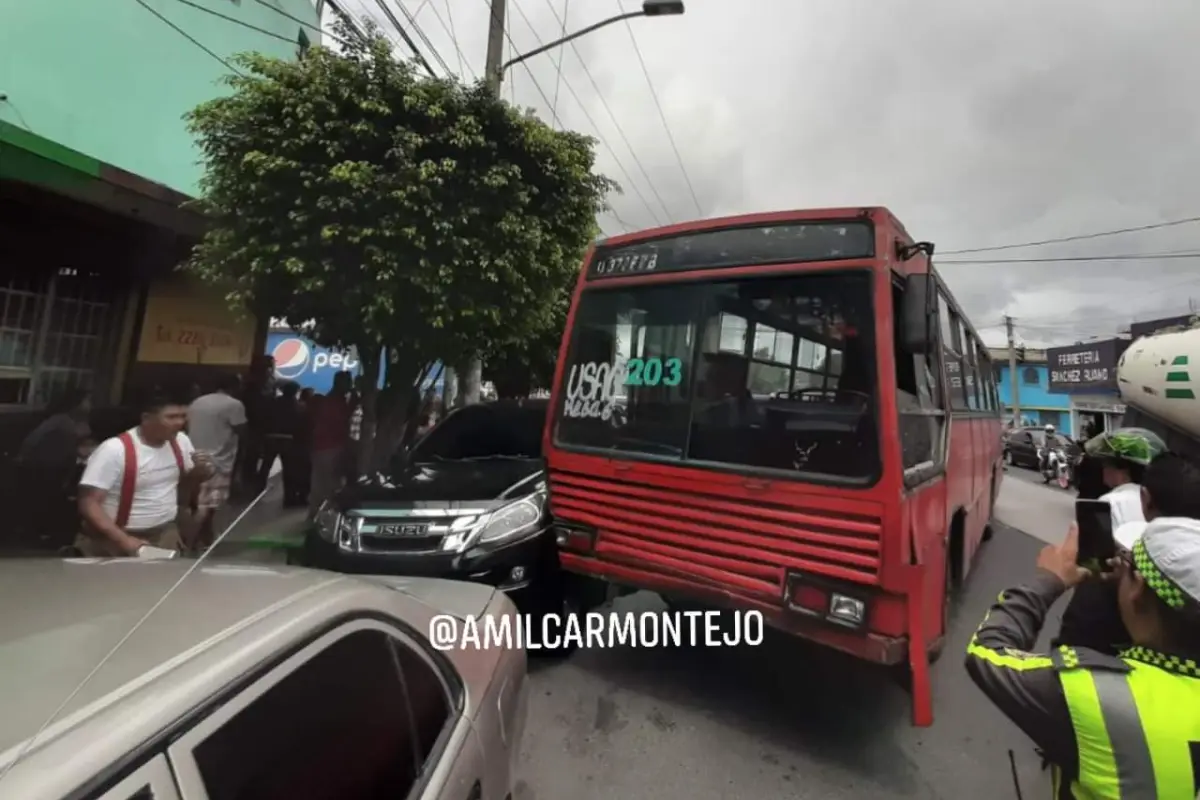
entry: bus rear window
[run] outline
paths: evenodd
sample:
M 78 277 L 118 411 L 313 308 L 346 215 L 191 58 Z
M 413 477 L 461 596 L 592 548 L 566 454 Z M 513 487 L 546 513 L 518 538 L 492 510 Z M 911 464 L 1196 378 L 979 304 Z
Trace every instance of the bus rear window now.
M 845 270 L 775 278 L 585 290 L 576 310 L 554 433 L 560 445 L 642 454 L 653 458 L 863 480 L 877 475 L 880 463 L 876 419 L 877 388 L 870 272 Z

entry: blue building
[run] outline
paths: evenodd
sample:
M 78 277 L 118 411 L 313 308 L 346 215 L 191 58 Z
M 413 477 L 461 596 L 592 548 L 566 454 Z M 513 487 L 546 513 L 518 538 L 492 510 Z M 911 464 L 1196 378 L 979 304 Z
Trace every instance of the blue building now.
M 1022 425 L 1052 425 L 1067 435 L 1073 435 L 1069 395 L 1050 391 L 1050 371 L 1042 352 L 1027 350 L 1025 360 L 1017 363 L 1017 395 L 1019 402 Z M 1012 414 L 1013 385 L 1006 353 L 997 353 L 993 355 L 997 378 L 997 387 L 1000 401 L 1010 419 Z

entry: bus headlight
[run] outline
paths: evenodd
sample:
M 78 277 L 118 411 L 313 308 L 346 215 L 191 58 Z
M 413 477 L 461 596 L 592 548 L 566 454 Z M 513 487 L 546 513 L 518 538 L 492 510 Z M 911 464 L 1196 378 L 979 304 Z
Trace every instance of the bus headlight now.
M 828 615 L 829 621 L 855 628 L 861 627 L 865 621 L 866 611 L 866 603 L 862 600 L 844 595 L 835 592 L 831 594 Z

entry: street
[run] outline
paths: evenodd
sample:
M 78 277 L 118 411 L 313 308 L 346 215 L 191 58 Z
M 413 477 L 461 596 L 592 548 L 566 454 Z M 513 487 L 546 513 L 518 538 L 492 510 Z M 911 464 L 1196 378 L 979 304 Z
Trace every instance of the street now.
M 523 749 L 523 765 L 516 800 L 558 798 L 660 798 L 664 794 L 696 798 L 857 798 L 873 796 L 989 800 L 1015 797 L 1008 750 L 1013 749 L 1026 796 L 1042 793 L 1047 778 L 1025 737 L 987 704 L 966 675 L 960 658 L 973 631 L 1000 590 L 1030 575 L 1041 542 L 1062 536 L 1071 518 L 1074 493 L 1043 485 L 1035 472 L 1015 468 L 1008 470 L 998 506 L 996 535 L 982 548 L 955 616 L 947 655 L 933 668 L 937 719 L 930 730 L 911 727 L 907 694 L 885 671 L 781 636 L 768 636 L 762 647 L 734 649 L 591 650 L 578 652 L 564 663 L 531 662 L 530 716 Z M 617 611 L 661 608 L 656 596 L 642 593 L 616 601 Z

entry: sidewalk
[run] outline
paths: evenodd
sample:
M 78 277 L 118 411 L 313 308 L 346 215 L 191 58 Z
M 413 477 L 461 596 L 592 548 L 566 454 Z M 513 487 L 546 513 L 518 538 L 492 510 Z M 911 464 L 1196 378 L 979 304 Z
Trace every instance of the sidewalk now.
M 283 563 L 289 551 L 302 546 L 306 520 L 306 508 L 284 509 L 282 505 L 282 488 L 279 474 L 276 470 L 270 478 L 267 492 L 225 537 L 213 552 L 211 557 L 228 560 Z M 215 530 L 218 536 L 245 511 L 246 503 L 233 503 L 217 513 Z

